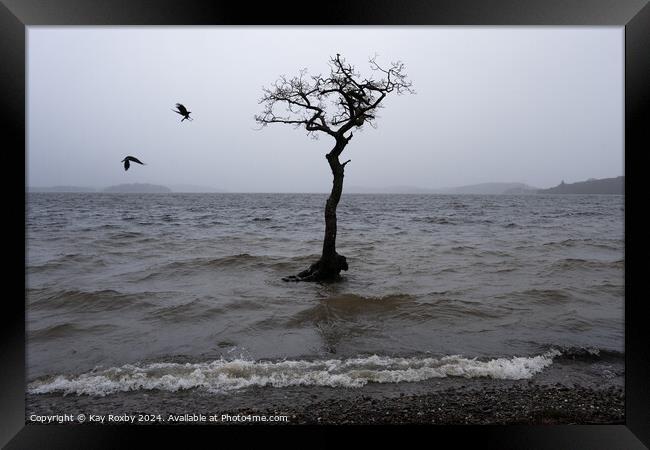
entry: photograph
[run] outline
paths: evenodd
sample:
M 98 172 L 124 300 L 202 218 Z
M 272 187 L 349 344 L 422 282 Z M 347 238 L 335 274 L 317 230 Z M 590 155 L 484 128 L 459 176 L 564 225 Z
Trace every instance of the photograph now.
M 25 31 L 25 423 L 69 425 L 384 425 L 622 425 L 626 424 L 625 277 L 625 94 L 626 34 L 623 26 L 90 26 L 31 25 Z

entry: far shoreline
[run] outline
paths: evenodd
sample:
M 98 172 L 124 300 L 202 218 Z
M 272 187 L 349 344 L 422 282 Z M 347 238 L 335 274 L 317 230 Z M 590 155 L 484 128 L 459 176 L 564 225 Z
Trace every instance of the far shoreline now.
M 437 193 L 415 193 L 381 192 L 374 193 L 362 192 L 345 192 L 344 190 L 343 195 L 367 196 L 398 195 L 399 196 L 429 196 L 462 197 L 475 197 L 479 196 L 490 197 L 531 197 L 533 198 L 567 196 L 625 196 L 625 194 L 617 193 L 551 193 L 519 194 L 515 193 L 507 194 L 501 194 Z M 146 194 L 185 195 L 189 194 L 208 195 L 329 195 L 329 193 L 323 192 L 174 192 L 115 192 L 93 191 L 49 191 L 27 190 L 26 194 L 104 194 L 111 195 L 134 194 Z
M 370 187 L 351 185 L 343 189 L 343 193 L 359 195 L 458 195 L 504 195 L 509 196 L 558 194 L 563 195 L 625 195 L 625 176 L 619 176 L 614 178 L 590 179 L 584 181 L 567 184 L 563 181 L 555 187 L 545 188 L 532 187 L 524 183 L 513 183 L 493 182 L 468 185 L 451 188 L 424 188 L 416 186 L 398 186 Z M 26 186 L 26 192 L 77 193 L 158 193 L 237 194 L 327 194 L 327 191 L 305 192 L 231 192 L 225 189 L 217 188 L 205 185 L 170 184 L 169 186 L 147 183 L 126 183 L 102 188 L 71 185 L 61 185 L 45 187 L 33 186 Z

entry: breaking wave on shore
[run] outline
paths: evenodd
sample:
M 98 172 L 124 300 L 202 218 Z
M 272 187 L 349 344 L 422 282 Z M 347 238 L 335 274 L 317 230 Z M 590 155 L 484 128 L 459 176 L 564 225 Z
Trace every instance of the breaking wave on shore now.
M 223 359 L 197 363 L 169 363 L 131 364 L 92 371 L 76 376 L 61 375 L 43 378 L 29 384 L 28 391 L 33 394 L 55 393 L 100 396 L 121 392 L 147 390 L 175 391 L 198 388 L 202 388 L 214 393 L 228 392 L 255 386 L 278 388 L 297 385 L 354 388 L 363 386 L 369 383 L 394 383 L 423 381 L 433 378 L 457 377 L 474 378 L 480 377 L 513 380 L 528 379 L 552 364 L 554 357 L 561 356 L 558 350 L 551 350 L 543 354 L 529 357 L 501 358 L 482 360 L 455 355 L 438 358 L 410 358 L 379 356 L 375 355 L 349 359 L 260 361 L 240 359 L 229 360 Z

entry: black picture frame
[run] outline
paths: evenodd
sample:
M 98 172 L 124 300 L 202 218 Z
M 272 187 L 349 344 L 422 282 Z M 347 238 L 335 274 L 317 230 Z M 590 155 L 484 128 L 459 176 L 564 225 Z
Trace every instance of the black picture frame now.
M 631 219 L 633 198 L 638 204 L 642 196 L 631 189 L 632 180 L 639 180 L 642 165 L 634 163 L 648 146 L 650 121 L 650 8 L 647 0 L 472 0 L 416 1 L 364 0 L 322 3 L 318 9 L 296 2 L 269 2 L 253 5 L 242 2 L 183 0 L 0 0 L 0 75 L 3 104 L 3 138 L 10 143 L 4 150 L 5 173 L 10 172 L 17 178 L 3 177 L 5 197 L 5 245 L 13 242 L 3 272 L 12 290 L 3 300 L 3 323 L 1 341 L 0 444 L 9 448 L 90 448 L 123 446 L 136 433 L 146 438 L 171 442 L 188 430 L 194 436 L 210 433 L 235 434 L 240 445 L 264 427 L 155 426 L 25 425 L 25 303 L 17 299 L 25 294 L 25 192 L 19 196 L 16 186 L 22 181 L 25 187 L 26 27 L 37 25 L 366 25 L 620 26 L 625 28 L 625 288 L 625 425 L 510 426 L 436 426 L 411 428 L 428 435 L 430 439 L 444 439 L 462 447 L 470 442 L 493 448 L 570 448 L 635 449 L 650 445 L 650 350 L 644 304 L 645 296 L 640 293 L 640 267 L 635 262 L 645 240 L 639 224 Z M 372 435 L 379 438 L 396 432 L 391 428 L 373 427 Z M 328 426 L 310 428 L 311 439 L 330 430 Z M 277 427 L 271 427 L 273 434 L 282 430 L 292 432 L 301 427 Z

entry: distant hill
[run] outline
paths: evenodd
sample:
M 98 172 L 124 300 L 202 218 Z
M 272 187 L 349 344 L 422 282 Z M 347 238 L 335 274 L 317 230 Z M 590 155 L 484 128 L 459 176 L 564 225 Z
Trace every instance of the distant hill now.
M 73 193 L 80 192 L 78 193 L 89 192 L 96 192 L 96 189 L 87 187 L 71 186 L 55 186 L 51 187 L 29 187 L 26 189 L 30 192 L 41 192 L 64 193 Z
M 112 193 L 170 193 L 173 191 L 166 186 L 142 183 L 136 183 L 134 184 L 123 184 L 112 186 L 106 188 L 101 192 Z
M 615 178 L 595 179 L 591 179 L 586 181 L 567 184 L 562 181 L 558 186 L 551 188 L 538 190 L 537 193 L 542 194 L 605 194 L 620 195 L 624 194 L 625 178 L 623 175 Z
M 491 183 L 484 183 L 453 188 L 445 189 L 441 193 L 452 194 L 472 194 L 493 195 L 516 194 L 524 194 L 533 193 L 538 190 L 523 183 L 511 183 L 493 182 Z
M 522 186 L 519 186 L 506 189 L 503 193 L 503 194 L 512 195 L 519 195 L 536 194 L 538 190 L 538 188 L 534 188 L 526 185 Z
M 533 194 L 538 189 L 522 183 L 510 183 L 494 182 L 492 183 L 486 183 L 462 186 L 458 187 L 435 189 L 410 186 L 393 186 L 382 188 L 372 188 L 356 186 L 351 186 L 345 190 L 349 193 L 385 193 L 408 194 L 438 194 L 461 195 L 465 194 L 470 195 L 492 195 Z
M 392 186 L 380 188 L 351 185 L 351 186 L 343 189 L 347 193 L 370 194 L 419 194 L 436 193 L 437 191 L 430 189 L 422 188 L 411 186 Z

